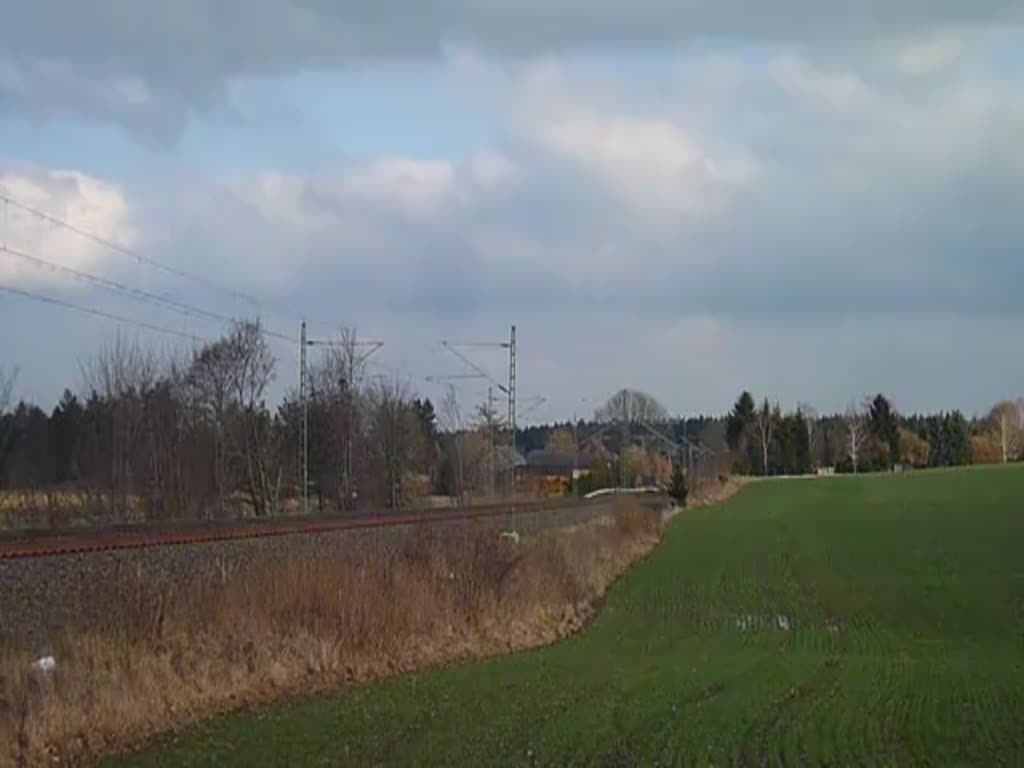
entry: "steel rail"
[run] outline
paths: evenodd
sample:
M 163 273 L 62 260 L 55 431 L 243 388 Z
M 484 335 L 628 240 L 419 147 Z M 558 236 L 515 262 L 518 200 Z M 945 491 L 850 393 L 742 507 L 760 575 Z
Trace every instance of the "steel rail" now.
M 311 535 L 341 531 L 472 521 L 567 509 L 584 509 L 594 504 L 584 501 L 569 503 L 534 502 L 461 509 L 421 510 L 405 514 L 369 515 L 360 517 L 307 519 L 301 518 L 279 519 L 268 521 L 240 521 L 212 527 L 199 524 L 155 528 L 140 524 L 136 527 L 75 532 L 57 532 L 7 533 L 0 540 L 0 561 L 159 547 L 176 546 L 294 535 Z

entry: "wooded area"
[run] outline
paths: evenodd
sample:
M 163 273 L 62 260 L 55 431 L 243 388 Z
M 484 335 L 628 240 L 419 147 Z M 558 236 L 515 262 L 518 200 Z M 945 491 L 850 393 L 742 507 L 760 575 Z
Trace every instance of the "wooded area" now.
M 742 392 L 726 420 L 726 442 L 734 457 L 734 471 L 744 474 L 771 475 L 801 475 L 823 468 L 831 468 L 838 472 L 882 471 L 1018 461 L 1024 458 L 1024 399 L 1000 402 L 984 417 L 969 420 L 959 411 L 904 416 L 898 413 L 885 395 L 879 394 L 859 404 L 851 404 L 843 414 L 821 416 L 810 406 L 802 404 L 793 411 L 784 413 L 778 404 L 772 404 L 765 398 L 759 407 L 750 392 Z
M 1020 460 L 1024 446 L 1024 400 L 1000 402 L 983 418 L 968 420 L 959 412 L 902 416 L 882 394 L 838 414 L 821 416 L 808 404 L 787 413 L 766 398 L 759 404 L 748 391 L 741 394 L 728 416 L 674 419 L 654 397 L 630 389 L 617 392 L 586 421 L 522 428 L 513 436 L 489 403 L 465 409 L 451 388 L 438 408 L 398 380 L 368 374 L 353 333 L 343 332 L 310 367 L 307 384 L 309 497 L 311 511 L 325 513 L 397 509 L 430 497 L 448 497 L 456 504 L 528 490 L 546 492 L 523 482 L 532 467 L 566 477 L 563 489 L 580 494 L 603 487 L 657 485 L 685 500 L 690 472 L 795 475 L 830 468 L 843 473 Z M 50 413 L 31 403 L 11 403 L 13 371 L 0 376 L 0 518 L 22 518 L 8 525 L 65 525 L 85 522 L 279 516 L 300 512 L 302 465 L 302 405 L 297 392 L 290 392 L 276 408 L 267 405 L 267 391 L 275 375 L 275 361 L 258 322 L 238 322 L 230 333 L 187 354 L 164 359 L 119 335 L 83 368 L 82 395 L 67 390 Z M 535 454 L 554 469 L 530 466 Z
M 84 397 L 67 390 L 50 415 L 37 406 L 22 402 L 10 409 L 0 402 L 0 482 L 7 491 L 44 490 L 31 498 L 45 508 L 51 525 L 70 515 L 101 520 L 208 519 L 241 515 L 264 517 L 297 510 L 301 472 L 301 410 L 296 393 L 288 394 L 275 410 L 266 405 L 266 392 L 275 375 L 275 361 L 257 322 L 241 322 L 224 337 L 185 356 L 166 360 L 119 336 L 84 368 Z M 442 485 L 437 459 L 438 429 L 431 403 L 412 399 L 401 384 L 364 375 L 353 346 L 344 337 L 311 367 L 308 398 L 310 487 L 316 510 L 348 510 L 359 504 L 382 509 L 400 506 L 414 492 L 413 479 L 421 476 Z

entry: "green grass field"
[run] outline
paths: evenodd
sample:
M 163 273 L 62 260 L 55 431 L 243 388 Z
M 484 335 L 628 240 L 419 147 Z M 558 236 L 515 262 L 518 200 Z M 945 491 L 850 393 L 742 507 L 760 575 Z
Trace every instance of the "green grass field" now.
M 1024 469 L 989 468 L 904 475 L 756 483 L 725 505 L 685 513 L 675 520 L 659 550 L 615 586 L 594 626 L 577 638 L 548 649 L 416 675 L 212 722 L 126 764 L 173 766 L 212 765 L 431 765 L 444 766 L 545 765 L 1024 765 Z

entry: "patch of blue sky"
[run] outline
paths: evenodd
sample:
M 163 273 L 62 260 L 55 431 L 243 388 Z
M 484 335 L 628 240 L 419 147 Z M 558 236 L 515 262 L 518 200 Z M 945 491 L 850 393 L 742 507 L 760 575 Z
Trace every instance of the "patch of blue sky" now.
M 79 118 L 42 121 L 10 119 L 0 121 L 0 162 L 49 168 L 72 168 L 94 175 L 128 181 L 139 180 L 154 173 L 234 174 L 272 169 L 306 174 L 340 162 L 387 156 L 458 160 L 492 144 L 500 132 L 497 124 L 471 102 L 440 64 L 414 63 L 371 69 L 353 69 L 334 73 L 308 72 L 284 78 L 248 78 L 230 83 L 226 104 L 207 111 L 191 111 L 180 134 L 159 142 L 113 123 Z

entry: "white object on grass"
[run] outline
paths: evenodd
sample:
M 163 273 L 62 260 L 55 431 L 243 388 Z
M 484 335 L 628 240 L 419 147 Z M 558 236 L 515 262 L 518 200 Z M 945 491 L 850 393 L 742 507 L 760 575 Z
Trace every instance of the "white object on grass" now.
M 500 533 L 500 538 L 508 540 L 517 545 L 520 543 L 520 534 L 516 531 L 505 531 Z
M 56 659 L 52 656 L 48 656 L 42 657 L 34 662 L 30 668 L 34 671 L 49 674 L 55 671 L 57 666 Z

